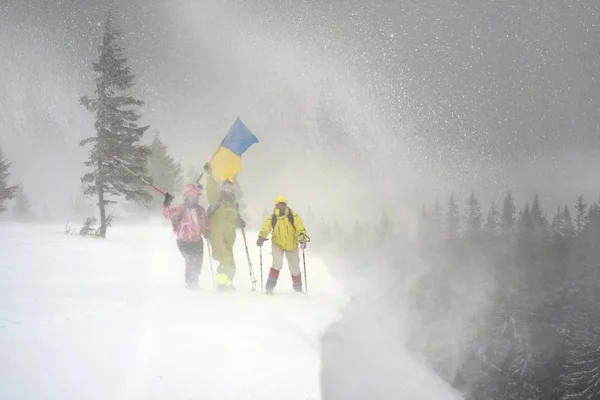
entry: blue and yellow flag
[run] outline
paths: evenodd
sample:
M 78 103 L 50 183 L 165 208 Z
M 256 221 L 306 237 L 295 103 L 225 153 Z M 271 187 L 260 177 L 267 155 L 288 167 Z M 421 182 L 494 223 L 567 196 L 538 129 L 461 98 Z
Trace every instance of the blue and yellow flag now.
M 234 181 L 234 177 L 242 170 L 241 155 L 254 143 L 259 143 L 258 139 L 244 124 L 238 117 L 221 143 L 217 150 L 212 157 L 210 161 L 213 176 L 217 179 Z

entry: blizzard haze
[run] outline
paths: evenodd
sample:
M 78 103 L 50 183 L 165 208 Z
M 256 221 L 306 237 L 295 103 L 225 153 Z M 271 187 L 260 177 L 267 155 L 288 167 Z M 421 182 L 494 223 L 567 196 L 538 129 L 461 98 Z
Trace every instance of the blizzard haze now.
M 214 151 L 234 119 L 239 115 L 262 141 L 244 156 L 244 169 L 240 175 L 252 210 L 260 214 L 278 193 L 285 194 L 300 211 L 310 206 L 320 214 L 342 216 L 359 205 L 395 210 L 420 205 L 422 195 L 435 191 L 443 199 L 454 189 L 463 199 L 471 189 L 483 188 L 499 195 L 512 188 L 517 196 L 529 196 L 538 189 L 549 204 L 565 201 L 588 189 L 578 181 L 565 183 L 566 190 L 551 188 L 550 183 L 575 171 L 583 179 L 597 170 L 598 118 L 592 68 L 598 62 L 597 5 L 593 2 L 564 3 L 512 2 L 500 5 L 490 1 L 437 5 L 419 2 L 318 2 L 116 1 L 115 8 L 117 26 L 124 32 L 124 45 L 137 79 L 136 94 L 146 102 L 142 121 L 163 135 L 175 158 L 199 169 Z M 34 206 L 41 208 L 41 197 L 58 213 L 77 186 L 86 152 L 77 142 L 93 133 L 92 117 L 78 102 L 79 97 L 94 90 L 91 66 L 108 6 L 104 1 L 60 1 L 52 5 L 44 1 L 5 2 L 1 7 L 0 50 L 3 56 L 0 96 L 2 103 L 2 145 L 14 165 L 14 179 L 35 190 Z
M 348 365 L 359 365 L 362 356 L 377 364 L 370 371 L 370 378 L 399 374 L 410 364 L 396 364 L 410 350 L 417 361 L 427 364 L 448 382 L 469 391 L 491 381 L 469 381 L 465 376 L 477 376 L 479 354 L 495 354 L 497 326 L 490 327 L 503 300 L 519 311 L 524 303 L 538 311 L 554 296 L 567 286 L 567 267 L 577 254 L 595 262 L 593 229 L 572 231 L 576 198 L 582 194 L 590 206 L 584 219 L 600 222 L 600 204 L 597 211 L 600 137 L 598 70 L 600 63 L 600 3 L 595 0 L 493 0 L 444 2 L 381 0 L 312 1 L 262 0 L 199 1 L 118 0 L 114 2 L 115 25 L 123 32 L 122 44 L 137 77 L 134 95 L 145 102 L 141 123 L 149 125 L 147 141 L 158 131 L 186 174 L 190 167 L 200 171 L 238 116 L 260 140 L 243 155 L 243 169 L 239 176 L 253 231 L 258 230 L 264 211 L 270 212 L 276 195 L 286 195 L 292 208 L 305 217 L 323 261 L 357 300 L 338 324 L 331 325 L 334 347 L 324 347 L 328 367 L 340 364 L 340 347 Z M 36 211 L 63 223 L 71 215 L 70 201 L 78 195 L 88 149 L 79 146 L 79 141 L 94 134 L 94 117 L 78 103 L 81 96 L 94 94 L 94 63 L 110 2 L 98 0 L 4 0 L 0 7 L 0 146 L 12 165 L 10 182 L 22 183 Z M 549 332 L 518 319 L 514 310 L 495 319 L 515 321 L 511 346 L 500 352 L 498 366 L 515 358 L 513 348 L 554 349 L 559 330 L 553 325 Z M 499 211 L 509 190 L 515 203 L 515 226 L 492 224 L 485 238 L 481 231 L 492 199 Z M 464 205 L 473 189 L 484 217 L 473 232 Z M 521 282 L 541 282 L 533 300 L 509 297 L 526 291 Z M 457 216 L 446 216 L 449 195 L 455 195 Z M 444 223 L 432 213 L 435 199 L 443 205 Z M 572 253 L 557 253 L 579 240 Z M 358 345 L 359 351 L 346 353 L 342 347 Z M 454 233 L 447 222 L 464 224 Z M 366 333 L 381 340 L 371 342 Z M 558 218 L 551 222 L 558 204 Z M 562 211 L 569 204 L 572 214 Z

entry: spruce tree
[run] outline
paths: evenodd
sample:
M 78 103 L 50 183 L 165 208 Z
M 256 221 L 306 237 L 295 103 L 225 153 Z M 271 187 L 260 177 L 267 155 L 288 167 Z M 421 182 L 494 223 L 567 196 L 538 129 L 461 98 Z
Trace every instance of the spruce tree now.
M 494 200 L 492 201 L 487 217 L 486 222 L 484 228 L 489 237 L 494 237 L 498 233 L 499 219 L 499 214 L 496 208 Z
M 502 218 L 502 229 L 506 232 L 510 231 L 514 228 L 515 222 L 515 217 L 516 207 L 510 191 L 509 191 L 503 201 Z
M 436 199 L 433 206 L 430 217 L 431 229 L 430 235 L 429 246 L 433 248 L 438 248 L 443 241 L 444 237 L 444 233 L 443 229 L 444 225 L 443 216 L 443 210 L 439 200 Z
M 21 222 L 30 222 L 33 218 L 31 209 L 31 205 L 28 198 L 21 187 L 18 188 L 15 199 L 17 200 L 13 209 L 13 220 Z
M 149 157 L 148 168 L 149 175 L 151 176 L 154 185 L 165 192 L 176 193 L 183 190 L 183 177 L 181 164 L 175 161 L 168 151 L 168 146 L 162 140 L 159 133 L 156 133 L 150 146 L 151 153 Z M 154 211 L 161 209 L 164 199 L 158 192 L 154 192 L 152 201 L 149 207 Z
M 438 230 L 441 230 L 443 225 L 442 216 L 442 211 L 443 213 L 442 207 L 439 201 L 439 200 L 436 199 L 432 210 L 432 221 L 436 226 Z
M 575 234 L 575 228 L 573 224 L 573 218 L 572 220 L 570 209 L 566 205 L 563 210 L 563 214 L 562 217 L 563 223 L 562 234 L 564 237 L 571 238 L 576 235 Z
M 0 212 L 6 211 L 5 201 L 15 198 L 16 195 L 20 185 L 8 186 L 8 179 L 10 175 L 10 170 L 11 164 L 5 157 L 1 149 L 0 150 Z
M 448 201 L 448 205 L 446 215 L 446 220 L 445 222 L 447 238 L 451 240 L 455 240 L 459 237 L 460 217 L 457 203 L 454 194 L 451 194 Z
M 560 206 L 558 206 L 557 209 L 556 213 L 553 218 L 553 220 L 551 224 L 551 231 L 554 238 L 560 237 L 563 235 L 564 227 L 563 214 Z
M 134 75 L 126 64 L 128 59 L 124 56 L 124 50 L 117 42 L 121 34 L 113 25 L 112 16 L 110 12 L 106 20 L 101 44 L 98 48 L 99 52 L 99 60 L 93 63 L 93 69 L 97 73 L 95 97 L 84 96 L 79 100 L 87 110 L 95 114 L 95 123 L 96 135 L 81 141 L 80 146 L 92 145 L 89 155 L 89 160 L 83 164 L 93 169 L 82 177 L 82 181 L 88 185 L 85 192 L 88 195 L 97 195 L 100 212 L 100 220 L 99 237 L 105 237 L 108 224 L 105 205 L 117 203 L 109 196 L 125 196 L 125 199 L 146 204 L 152 200 L 152 196 L 146 191 L 145 183 L 125 170 L 122 165 L 148 181 L 152 180 L 147 174 L 147 166 L 150 148 L 140 142 L 149 126 L 139 126 L 137 122 L 141 117 L 136 110 L 145 103 L 129 95 L 129 91 L 134 85 Z
M 466 233 L 471 239 L 479 237 L 481 232 L 481 227 L 482 219 L 479 201 L 477 199 L 475 195 L 474 191 L 472 191 L 467 201 L 467 206 L 465 218 L 466 222 Z
M 393 224 L 386 211 L 383 212 L 379 220 L 379 224 L 375 236 L 375 241 L 378 245 L 382 245 L 386 243 L 391 238 L 393 231 Z
M 576 212 L 577 210 L 575 221 L 575 232 L 577 235 L 581 234 L 584 230 L 588 222 L 588 218 L 587 211 L 588 205 L 583 202 L 583 196 L 579 196 L 577 205 L 576 206 Z

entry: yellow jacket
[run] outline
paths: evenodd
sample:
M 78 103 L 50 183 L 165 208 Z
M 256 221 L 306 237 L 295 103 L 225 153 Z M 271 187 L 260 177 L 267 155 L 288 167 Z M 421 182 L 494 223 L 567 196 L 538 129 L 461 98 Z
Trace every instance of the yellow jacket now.
M 285 209 L 284 215 L 280 215 L 278 209 L 274 209 L 274 214 L 272 214 L 267 218 L 259 235 L 260 238 L 267 239 L 268 235 L 273 231 L 272 242 L 283 250 L 293 250 L 298 248 L 299 240 L 300 235 L 306 235 L 306 230 L 303 222 L 297 213 L 293 212 L 289 207 Z M 272 221 L 273 215 L 276 215 L 276 222 L 275 227 L 273 230 Z M 293 226 L 289 217 L 290 213 L 293 217 Z

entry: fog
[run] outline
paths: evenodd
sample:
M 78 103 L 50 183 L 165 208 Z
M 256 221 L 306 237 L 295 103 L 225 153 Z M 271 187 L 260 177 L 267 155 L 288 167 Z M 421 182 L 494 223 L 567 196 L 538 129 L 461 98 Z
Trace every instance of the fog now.
M 398 239 L 415 238 L 420 207 L 437 199 L 443 204 L 454 192 L 462 212 L 467 195 L 474 189 L 485 213 L 491 200 L 499 202 L 510 189 L 519 207 L 537 193 L 545 209 L 552 210 L 559 204 L 574 204 L 580 193 L 591 200 L 598 198 L 600 131 L 598 72 L 600 61 L 600 8 L 596 1 L 457 1 L 449 2 L 364 0 L 338 1 L 260 1 L 122 0 L 114 2 L 115 24 L 124 32 L 123 45 L 137 79 L 135 95 L 145 102 L 142 123 L 150 125 L 148 137 L 160 131 L 173 156 L 187 169 L 193 165 L 198 171 L 211 156 L 238 115 L 260 140 L 243 155 L 243 169 L 239 176 L 254 223 L 280 194 L 287 196 L 291 207 L 304 214 L 308 209 L 327 224 L 340 223 L 345 233 L 332 232 L 332 241 L 352 241 L 347 234 L 357 221 L 377 223 L 384 211 L 394 220 Z M 94 93 L 93 65 L 109 2 L 97 0 L 31 1 L 4 0 L 0 6 L 0 146 L 12 164 L 11 182 L 22 183 L 38 213 L 47 204 L 52 212 L 68 219 L 70 198 L 77 195 L 87 151 L 77 143 L 94 133 L 93 118 L 79 103 L 79 96 Z M 481 283 L 480 292 L 463 308 L 465 320 L 477 313 L 490 277 L 481 275 L 464 286 Z M 373 264 L 387 264 L 392 256 L 381 249 L 364 249 Z M 342 265 L 347 261 L 339 254 L 332 258 Z M 359 279 L 372 279 L 364 271 Z
M 497 6 L 492 1 L 468 6 L 457 3 L 442 6 L 418 2 L 326 3 L 264 2 L 117 1 L 115 5 L 117 24 L 124 32 L 124 45 L 137 79 L 136 93 L 145 103 L 142 122 L 162 133 L 174 156 L 187 165 L 201 167 L 214 151 L 234 119 L 239 115 L 262 141 L 244 156 L 244 169 L 240 176 L 256 213 L 278 193 L 284 193 L 302 210 L 307 203 L 323 213 L 341 216 L 361 205 L 395 209 L 419 204 L 421 195 L 434 191 L 443 199 L 454 189 L 463 199 L 473 188 L 500 195 L 510 187 L 518 198 L 536 191 L 549 203 L 572 202 L 577 194 L 588 191 L 587 185 L 566 178 L 575 174 L 583 181 L 597 170 L 598 120 L 593 68 L 599 60 L 597 10 L 592 1 L 568 5 L 556 1 L 538 10 L 536 1 Z M 35 190 L 34 206 L 41 196 L 59 209 L 70 192 L 76 189 L 86 152 L 77 141 L 93 133 L 93 120 L 77 99 L 94 90 L 91 63 L 97 58 L 96 46 L 109 5 L 102 1 L 58 1 L 55 6 L 42 1 L 4 2 L 1 15 L 2 93 L 2 146 L 14 164 L 14 179 Z M 552 186 L 556 180 L 569 181 L 567 191 Z

